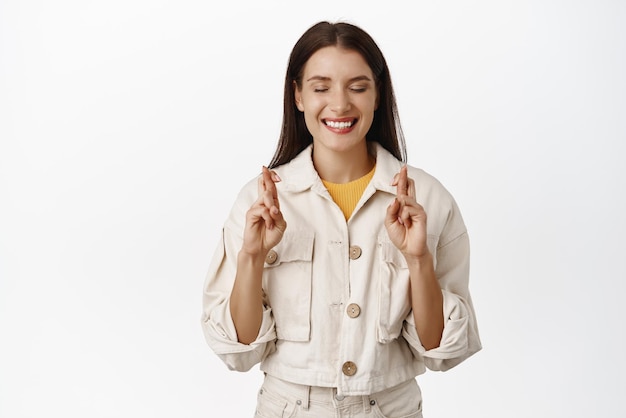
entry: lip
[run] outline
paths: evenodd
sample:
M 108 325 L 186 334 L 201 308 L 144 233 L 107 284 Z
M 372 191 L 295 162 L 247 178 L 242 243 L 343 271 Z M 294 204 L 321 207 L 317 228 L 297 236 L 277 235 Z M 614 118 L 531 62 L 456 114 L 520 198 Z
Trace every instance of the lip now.
M 341 122 L 357 121 L 359 119 L 355 117 L 344 117 L 342 118 L 325 118 L 321 119 L 324 121 Z
M 325 118 L 321 120 L 325 128 L 332 132 L 339 134 L 345 134 L 351 132 L 355 127 L 358 123 L 359 119 L 355 117 L 346 117 L 342 118 Z M 341 128 L 335 128 L 328 125 L 327 124 L 328 121 L 337 123 L 346 122 L 352 122 L 351 127 Z

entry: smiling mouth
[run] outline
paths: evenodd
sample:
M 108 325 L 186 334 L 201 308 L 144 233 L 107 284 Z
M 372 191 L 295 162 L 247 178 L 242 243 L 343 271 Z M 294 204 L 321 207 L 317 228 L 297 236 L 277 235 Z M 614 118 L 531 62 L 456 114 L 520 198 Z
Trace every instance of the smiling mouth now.
M 324 124 L 329 127 L 335 129 L 347 129 L 352 127 L 357 121 L 356 117 L 355 119 L 345 120 L 339 121 L 327 120 L 323 120 Z

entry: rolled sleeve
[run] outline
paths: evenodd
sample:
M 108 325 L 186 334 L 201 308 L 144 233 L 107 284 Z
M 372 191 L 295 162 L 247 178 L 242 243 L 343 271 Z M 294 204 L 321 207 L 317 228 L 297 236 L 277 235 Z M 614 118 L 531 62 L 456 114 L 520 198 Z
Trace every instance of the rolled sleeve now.
M 275 349 L 274 342 L 276 338 L 275 327 L 270 308 L 264 308 L 261 326 L 257 338 L 251 344 L 243 344 L 238 341 L 235 327 L 230 314 L 230 304 L 228 300 L 214 308 L 209 316 L 203 323 L 203 328 L 206 340 L 210 347 L 227 366 L 230 370 L 243 371 L 248 371 L 256 364 L 260 362 Z
M 452 212 L 447 225 L 451 231 L 463 231 L 459 233 L 449 234 L 454 238 L 448 239 L 446 234 L 443 235 L 443 244 L 437 247 L 435 272 L 443 294 L 443 304 L 444 326 L 440 346 L 430 350 L 425 350 L 419 339 L 416 329 L 412 311 L 405 320 L 403 327 L 403 335 L 415 355 L 423 360 L 427 368 L 436 371 L 444 371 L 456 366 L 477 352 L 482 348 L 478 330 L 476 317 L 469 290 L 469 239 L 458 210 Z
M 440 346 L 430 350 L 425 350 L 417 334 L 412 311 L 406 318 L 403 329 L 403 336 L 410 345 L 415 355 L 422 358 L 425 364 L 429 369 L 437 371 L 445 371 L 457 365 L 481 349 L 481 345 L 475 327 L 471 327 L 474 320 L 467 303 L 458 296 L 442 289 L 443 299 L 444 327 Z
M 276 338 L 275 323 L 270 306 L 264 306 L 262 321 L 256 340 L 249 344 L 243 344 L 238 341 L 236 329 L 230 311 L 230 297 L 236 274 L 236 265 L 237 253 L 241 247 L 241 234 L 237 233 L 241 228 L 232 220 L 244 217 L 232 212 L 229 220 L 222 231 L 222 235 L 211 261 L 204 285 L 203 295 L 201 324 L 206 341 L 210 347 L 227 366 L 230 370 L 248 371 L 275 350 L 275 342 Z

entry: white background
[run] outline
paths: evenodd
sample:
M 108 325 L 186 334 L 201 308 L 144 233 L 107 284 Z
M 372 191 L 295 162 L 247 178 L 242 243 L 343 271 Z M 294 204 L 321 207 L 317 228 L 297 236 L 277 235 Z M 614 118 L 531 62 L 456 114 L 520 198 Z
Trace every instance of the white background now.
M 470 232 L 473 253 L 471 283 L 484 349 L 454 370 L 420 376 L 426 417 L 624 417 L 626 377 L 624 307 L 625 282 L 626 186 L 626 3 L 618 1 L 427 1 L 399 3 L 375 1 L 239 1 L 227 2 L 156 0 L 69 1 L 6 0 L 0 1 L 0 418 L 79 417 L 249 417 L 253 412 L 261 372 L 231 373 L 207 347 L 200 326 L 202 284 L 222 223 L 239 188 L 271 160 L 280 128 L 283 80 L 288 55 L 297 38 L 316 21 L 343 19 L 364 27 L 378 42 L 390 65 L 412 166 L 420 166 L 439 178 L 458 200 Z

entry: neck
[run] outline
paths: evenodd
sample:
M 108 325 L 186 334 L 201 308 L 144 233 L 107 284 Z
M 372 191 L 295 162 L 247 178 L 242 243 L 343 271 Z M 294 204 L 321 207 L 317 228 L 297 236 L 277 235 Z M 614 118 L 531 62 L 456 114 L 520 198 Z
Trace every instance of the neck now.
M 367 144 L 363 140 L 363 145 L 355 149 L 345 152 L 330 152 L 320 147 L 313 149 L 313 164 L 321 179 L 333 183 L 344 184 L 359 179 L 371 171 L 375 164 L 375 160 L 368 152 Z

